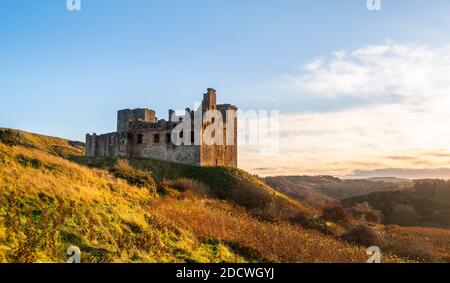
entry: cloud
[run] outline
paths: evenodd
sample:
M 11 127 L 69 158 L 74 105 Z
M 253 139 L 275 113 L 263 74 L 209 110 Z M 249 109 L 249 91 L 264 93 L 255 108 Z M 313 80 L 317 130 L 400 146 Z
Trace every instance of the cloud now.
M 415 99 L 425 97 L 443 95 L 445 91 L 450 91 L 447 76 L 450 70 L 450 46 L 438 49 L 433 49 L 426 45 L 408 44 L 404 45 L 391 43 L 382 45 L 370 46 L 349 52 L 345 51 L 337 51 L 329 58 L 322 57 L 306 65 L 301 74 L 283 76 L 277 80 L 279 86 L 293 91 L 327 97 L 336 97 L 340 96 L 369 98 L 368 97 L 396 96 Z
M 424 45 L 387 43 L 383 45 L 369 46 L 351 51 L 337 51 L 328 58 L 324 57 L 313 61 L 304 66 L 301 74 L 283 76 L 277 82 L 279 92 L 289 89 L 298 93 L 305 93 L 331 99 L 338 97 L 342 99 L 370 99 L 371 103 L 361 106 L 328 112 L 286 113 L 280 115 L 280 153 L 271 157 L 262 157 L 255 148 L 241 147 L 241 166 L 261 175 L 282 174 L 319 174 L 346 175 L 357 169 L 366 170 L 374 170 L 380 168 L 403 168 L 426 169 L 447 167 L 450 161 L 450 47 L 434 48 Z M 396 102 L 387 102 L 386 97 L 397 97 Z M 265 170 L 255 170 L 254 163 Z

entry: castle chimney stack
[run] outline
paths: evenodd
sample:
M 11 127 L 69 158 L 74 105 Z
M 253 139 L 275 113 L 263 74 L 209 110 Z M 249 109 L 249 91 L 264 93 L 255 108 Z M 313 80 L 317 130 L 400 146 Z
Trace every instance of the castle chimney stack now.
M 208 92 L 204 94 L 202 105 L 203 112 L 207 111 L 208 110 L 216 110 L 217 100 L 216 90 L 212 88 L 208 88 L 207 91 Z
M 168 113 L 169 115 L 168 121 L 171 122 L 172 122 L 172 118 L 175 112 L 175 111 L 171 109 L 170 108 Z

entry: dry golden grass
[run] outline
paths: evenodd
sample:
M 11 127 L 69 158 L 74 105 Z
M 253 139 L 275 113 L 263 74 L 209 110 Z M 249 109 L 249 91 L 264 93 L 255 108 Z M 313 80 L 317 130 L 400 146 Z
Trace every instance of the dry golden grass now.
M 57 196 L 64 197 L 79 201 L 88 202 L 107 202 L 115 199 L 148 200 L 149 196 L 145 191 L 136 187 L 130 186 L 120 179 L 116 179 L 107 172 L 103 170 L 93 170 L 80 166 L 65 159 L 36 150 L 19 147 L 9 148 L 0 143 L 0 152 L 4 154 L 7 158 L 6 163 L 1 169 L 0 180 L 0 184 L 14 184 L 17 188 L 22 188 L 26 194 L 38 191 L 51 195 L 53 197 Z M 16 160 L 18 158 L 32 160 L 34 159 L 39 160 L 40 164 L 37 168 L 30 166 L 24 166 Z M 117 187 L 117 190 L 111 190 L 110 186 Z
M 62 262 L 66 260 L 65 250 L 73 244 L 81 248 L 83 262 L 301 262 L 367 262 L 366 249 L 323 234 L 315 230 L 309 230 L 288 222 L 291 213 L 303 213 L 312 218 L 318 211 L 276 192 L 260 180 L 240 170 L 226 170 L 218 168 L 189 168 L 166 163 L 145 161 L 138 168 L 139 173 L 151 178 L 147 168 L 161 176 L 172 176 L 164 183 L 166 194 L 158 195 L 151 191 L 137 187 L 106 170 L 88 168 L 67 160 L 70 156 L 82 154 L 82 150 L 74 147 L 67 141 L 20 132 L 22 136 L 19 146 L 7 146 L 0 142 L 0 262 Z M 389 226 L 385 231 L 385 238 L 391 237 L 392 242 L 414 238 L 430 243 L 430 249 L 444 258 L 450 249 L 448 232 L 413 228 L 409 229 Z M 391 253 L 384 253 L 384 262 L 405 262 L 408 255 L 394 248 Z M 134 163 L 126 164 L 122 161 L 117 167 L 133 171 L 137 168 Z M 256 205 L 252 202 L 238 205 L 248 197 L 256 197 Z M 229 194 L 218 199 L 221 187 Z M 171 186 L 179 186 L 178 190 L 172 190 Z M 239 192 L 239 186 L 247 192 Z
M 246 257 L 257 261 L 276 262 L 367 262 L 367 256 L 364 248 L 353 246 L 311 230 L 306 230 L 294 225 L 286 223 L 275 223 L 263 222 L 256 220 L 230 205 L 220 201 L 209 199 L 201 199 L 191 194 L 178 194 L 172 197 L 162 198 L 154 201 L 150 207 L 155 220 L 162 225 L 168 225 L 172 227 L 178 227 L 191 231 L 196 235 L 221 241 L 231 246 Z M 402 260 L 396 257 L 387 256 L 385 260 L 389 262 L 398 262 Z
M 71 245 L 79 245 L 82 251 L 82 261 L 87 262 L 174 262 L 197 261 L 205 262 L 226 261 L 240 262 L 242 258 L 232 253 L 226 246 L 216 243 L 204 242 L 191 233 L 177 229 L 155 228 L 148 221 L 151 217 L 147 212 L 150 202 L 156 197 L 147 190 L 129 185 L 126 181 L 116 178 L 106 171 L 87 168 L 39 150 L 20 147 L 8 147 L 0 143 L 0 154 L 1 158 L 0 173 L 0 262 L 62 262 L 66 260 L 65 250 Z
M 406 257 L 424 262 L 450 262 L 450 230 L 437 228 L 411 227 L 403 227 L 395 225 L 384 226 L 385 239 L 389 246 L 397 246 L 398 254 L 401 254 Z
M 3 210 L 0 216 L 0 260 L 23 262 L 59 262 L 65 260 L 65 249 L 72 244 L 80 245 L 85 254 L 85 260 L 91 262 L 178 262 L 189 261 L 212 262 L 272 261 L 279 262 L 364 262 L 367 257 L 364 249 L 343 243 L 314 231 L 305 230 L 287 223 L 272 223 L 258 221 L 247 214 L 246 210 L 222 201 L 200 197 L 189 191 L 183 194 L 174 191 L 175 196 L 158 197 L 113 176 L 107 171 L 87 168 L 39 150 L 20 147 L 10 147 L 0 144 L 0 152 L 3 157 L 0 171 L 1 199 Z M 33 216 L 34 212 L 42 216 Z

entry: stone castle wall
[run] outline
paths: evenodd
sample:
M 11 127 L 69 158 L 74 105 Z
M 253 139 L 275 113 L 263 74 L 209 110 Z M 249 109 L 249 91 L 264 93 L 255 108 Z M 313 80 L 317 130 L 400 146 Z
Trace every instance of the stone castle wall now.
M 117 131 L 120 132 L 127 131 L 129 128 L 129 122 L 135 120 L 144 122 L 155 123 L 156 121 L 156 115 L 155 111 L 148 109 L 134 109 L 132 110 L 128 109 L 124 109 L 126 110 L 122 110 L 118 111 L 117 120 Z
M 192 146 L 186 145 L 176 146 L 171 143 L 166 143 L 165 136 L 161 137 L 162 140 L 158 143 L 155 142 L 154 137 L 155 131 L 134 131 L 133 133 L 119 132 L 112 133 L 101 135 L 87 135 L 86 140 L 86 156 L 95 157 L 119 157 L 128 158 L 133 157 L 148 158 L 190 165 L 200 166 L 200 160 L 199 156 L 200 146 Z M 139 135 L 143 138 L 142 144 L 138 143 Z
M 214 166 L 237 167 L 237 119 L 234 117 L 232 124 L 224 123 L 223 128 L 223 134 L 224 140 L 223 145 L 207 145 L 202 143 L 199 145 L 184 145 L 176 146 L 171 141 L 172 130 L 182 122 L 172 117 L 173 111 L 169 110 L 169 121 L 162 120 L 158 121 L 153 110 L 145 109 L 139 109 L 131 110 L 130 109 L 118 111 L 117 132 L 100 135 L 86 135 L 86 156 L 95 157 L 122 157 L 126 158 L 133 157 L 148 158 L 190 165 L 201 166 Z M 228 105 L 216 105 L 216 91 L 209 88 L 204 97 L 200 111 L 203 113 L 208 110 L 219 110 L 226 120 L 227 110 L 237 110 L 236 106 Z M 227 127 L 231 127 L 234 134 L 234 145 L 226 145 L 226 139 Z M 195 133 L 184 133 L 193 141 L 190 137 Z

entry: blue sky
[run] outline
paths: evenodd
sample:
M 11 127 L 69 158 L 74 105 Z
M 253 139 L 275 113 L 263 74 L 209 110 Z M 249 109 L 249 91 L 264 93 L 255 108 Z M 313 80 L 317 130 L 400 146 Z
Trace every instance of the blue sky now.
M 432 50 L 447 45 L 450 37 L 450 0 L 382 0 L 382 12 L 367 11 L 366 0 L 348 0 L 344 1 L 324 0 L 305 1 L 297 0 L 160 0 L 81 0 L 82 10 L 76 13 L 66 10 L 66 0 L 0 0 L 0 127 L 10 127 L 83 141 L 86 132 L 102 133 L 115 130 L 116 111 L 121 108 L 148 107 L 155 109 L 161 118 L 165 118 L 167 108 L 183 108 L 200 99 L 203 91 L 208 87 L 217 88 L 219 95 L 219 101 L 233 103 L 244 109 L 279 109 L 283 115 L 295 115 L 301 113 L 328 113 L 391 101 L 391 97 L 340 95 L 331 97 L 303 89 L 280 87 L 278 82 L 287 76 L 297 77 L 306 66 L 318 58 L 329 58 L 338 51 L 345 50 L 350 51 L 389 43 L 426 45 Z

